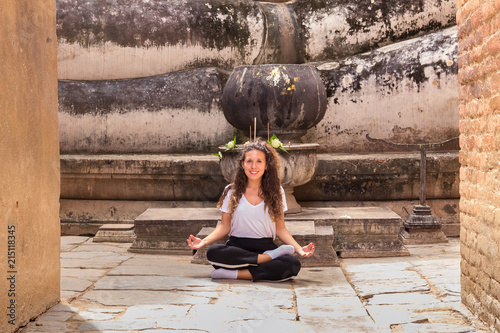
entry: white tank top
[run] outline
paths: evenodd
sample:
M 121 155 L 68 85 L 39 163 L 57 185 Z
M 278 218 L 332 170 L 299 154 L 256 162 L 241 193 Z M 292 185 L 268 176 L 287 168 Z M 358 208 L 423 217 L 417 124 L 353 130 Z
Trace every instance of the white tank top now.
M 264 209 L 265 203 L 263 201 L 257 205 L 253 205 L 247 201 L 247 200 L 243 194 L 235 210 L 231 222 L 231 229 L 229 235 L 232 236 L 244 238 L 271 238 L 275 239 L 276 235 L 276 226 L 269 215 L 268 208 Z M 229 190 L 223 202 L 221 209 L 222 212 L 229 213 L 228 205 L 231 194 L 234 190 Z M 283 202 L 284 211 L 287 210 L 285 195 L 283 188 L 280 186 Z

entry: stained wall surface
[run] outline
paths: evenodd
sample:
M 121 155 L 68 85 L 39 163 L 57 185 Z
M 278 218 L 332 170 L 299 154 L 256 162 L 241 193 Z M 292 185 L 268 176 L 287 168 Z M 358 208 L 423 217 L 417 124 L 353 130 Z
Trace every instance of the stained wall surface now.
M 0 206 L 2 216 L 0 223 L 0 332 L 12 332 L 59 301 L 60 272 L 59 263 L 60 229 L 58 213 L 60 191 L 57 96 L 57 41 L 55 29 L 55 0 L 18 0 L 3 2 L 0 12 L 0 114 Z
M 174 1 L 125 0 L 120 2 L 73 0 L 57 0 L 57 17 L 61 153 L 66 154 L 86 154 L 205 153 L 216 152 L 217 147 L 233 138 L 235 130 L 225 119 L 221 106 L 222 91 L 228 76 L 234 67 L 243 65 L 308 63 L 318 67 L 327 86 L 328 106 L 324 119 L 309 132 L 302 142 L 319 142 L 321 153 L 362 153 L 388 149 L 371 146 L 365 138 L 366 134 L 400 143 L 438 142 L 458 136 L 458 96 L 456 52 L 455 0 L 392 1 L 348 0 L 300 0 L 283 3 L 272 3 L 249 0 Z
M 462 298 L 464 303 L 496 332 L 500 332 L 500 263 L 498 259 L 500 247 L 500 180 L 498 176 L 500 161 L 500 0 L 459 0 L 457 17 L 459 45 L 458 52 L 460 92 L 460 174 L 460 190 L 461 254 L 462 258 L 461 271 Z

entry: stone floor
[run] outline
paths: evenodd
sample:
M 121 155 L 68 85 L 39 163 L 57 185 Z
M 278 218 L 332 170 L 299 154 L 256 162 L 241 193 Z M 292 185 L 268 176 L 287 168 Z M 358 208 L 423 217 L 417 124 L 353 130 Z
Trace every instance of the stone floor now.
M 449 244 L 409 246 L 411 257 L 358 259 L 341 259 L 341 267 L 304 268 L 294 281 L 281 283 L 259 283 L 210 279 L 211 266 L 190 264 L 191 256 L 146 255 L 126 252 L 130 244 L 95 243 L 88 237 L 61 237 L 61 302 L 23 328 L 22 332 L 266 332 L 490 332 L 460 304 L 460 267 L 459 240 L 451 238 Z

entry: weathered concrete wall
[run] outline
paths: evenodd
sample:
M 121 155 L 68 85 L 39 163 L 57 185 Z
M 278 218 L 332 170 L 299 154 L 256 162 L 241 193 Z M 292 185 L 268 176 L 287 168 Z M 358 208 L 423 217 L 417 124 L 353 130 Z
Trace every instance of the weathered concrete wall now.
M 442 31 L 382 48 L 375 51 L 347 58 L 337 62 L 316 63 L 327 88 L 328 108 L 323 120 L 303 137 L 302 142 L 319 142 L 321 152 L 347 152 L 388 151 L 386 147 L 369 143 L 365 137 L 368 132 L 371 136 L 402 143 L 440 142 L 458 135 L 458 93 L 456 51 L 456 28 L 450 28 Z M 59 87 L 61 134 L 61 153 L 165 153 L 216 152 L 218 146 L 233 137 L 234 130 L 225 119 L 221 108 L 222 90 L 227 79 L 227 73 L 213 68 L 202 68 L 140 79 L 95 81 L 60 81 Z
M 366 52 L 373 49 L 402 40 L 439 30 L 455 24 L 456 0 L 402 0 L 396 1 L 376 0 L 297 0 L 289 4 L 295 11 L 304 33 L 306 61 L 322 61 L 339 59 L 356 54 Z
M 322 152 L 358 152 L 387 150 L 387 148 L 367 142 L 365 134 L 399 143 L 412 143 L 439 142 L 458 136 L 458 97 L 456 36 L 457 28 L 450 28 L 433 34 L 384 47 L 371 52 L 347 58 L 337 62 L 322 63 L 318 65 L 327 88 L 328 108 L 324 119 L 303 137 L 303 142 L 318 142 Z
M 224 117 L 221 106 L 222 90 L 227 75 L 213 67 L 173 73 L 147 78 L 124 80 L 92 81 L 60 81 L 59 86 L 60 138 L 62 153 L 161 153 L 167 152 L 182 153 L 209 151 L 234 136 L 234 130 Z
M 81 0 L 58 0 L 59 78 L 77 80 L 102 80 L 132 78 L 151 76 L 192 68 L 212 66 L 229 69 L 238 64 L 251 63 L 258 57 L 263 41 L 264 18 L 257 4 L 250 0 L 219 0 L 201 1 L 195 0 L 179 1 L 175 0 L 153 1 L 143 0 L 137 1 L 127 0 L 118 2 L 106 0 L 91 1 Z
M 460 157 L 460 183 L 461 258 L 461 271 L 462 301 L 496 332 L 500 332 L 500 262 L 499 258 L 500 242 L 500 180 L 498 176 L 500 159 L 500 24 L 500 1 L 482 0 L 461 0 L 458 7 L 457 22 L 459 26 L 459 68 L 460 94 L 460 142 L 461 146 Z
M 250 0 L 213 0 L 207 1 L 189 0 L 137 1 L 127 0 L 118 2 L 107 0 L 88 1 L 82 0 L 57 0 L 58 18 L 57 22 L 59 46 L 58 61 L 60 79 L 81 80 L 102 80 L 145 77 L 192 68 L 213 66 L 228 70 L 239 65 L 270 63 L 298 63 L 315 61 L 334 60 L 373 49 L 379 46 L 452 25 L 455 20 L 455 0 L 406 0 L 402 1 L 368 0 L 301 0 L 288 3 L 269 3 Z
M 0 13 L 0 76 L 0 207 L 2 216 L 0 224 L 0 275 L 0 332 L 12 332 L 59 301 L 59 288 L 60 274 L 59 261 L 60 227 L 58 215 L 59 205 L 59 159 L 57 105 L 57 42 L 55 28 L 55 3 L 48 0 L 20 0 L 2 2 Z

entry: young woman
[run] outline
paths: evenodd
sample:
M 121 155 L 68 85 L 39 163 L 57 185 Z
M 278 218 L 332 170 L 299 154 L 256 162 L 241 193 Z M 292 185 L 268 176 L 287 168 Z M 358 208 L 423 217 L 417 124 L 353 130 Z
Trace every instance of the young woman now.
M 230 237 L 226 244 L 214 244 L 207 251 L 207 258 L 215 269 L 211 274 L 211 278 L 220 278 L 281 281 L 290 279 L 296 276 L 300 269 L 300 261 L 291 255 L 296 252 L 303 257 L 308 257 L 314 254 L 314 243 L 301 247 L 286 228 L 284 221 L 284 212 L 287 208 L 284 191 L 280 185 L 278 174 L 278 157 L 276 151 L 267 143 L 259 140 L 249 144 L 243 150 L 233 183 L 226 187 L 218 203 L 218 208 L 222 210 L 222 216 L 221 223 L 206 238 L 202 239 L 190 235 L 187 242 L 191 249 L 197 250 L 229 234 Z M 279 247 L 275 245 L 273 241 L 276 236 L 285 244 Z

